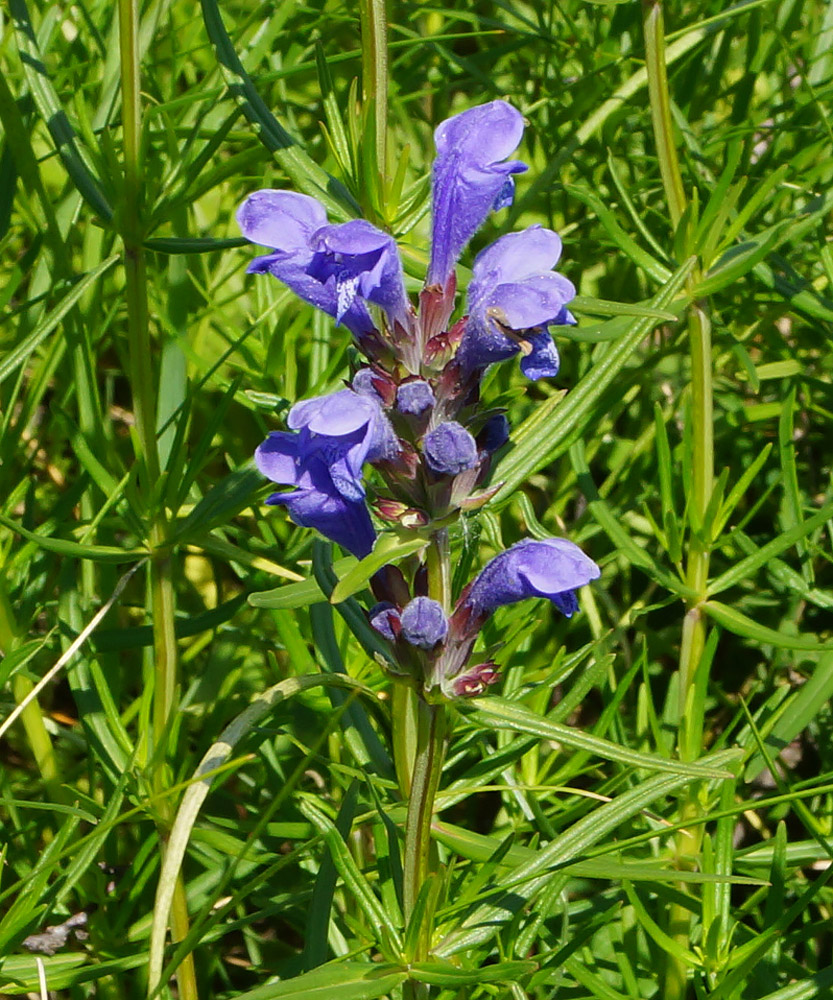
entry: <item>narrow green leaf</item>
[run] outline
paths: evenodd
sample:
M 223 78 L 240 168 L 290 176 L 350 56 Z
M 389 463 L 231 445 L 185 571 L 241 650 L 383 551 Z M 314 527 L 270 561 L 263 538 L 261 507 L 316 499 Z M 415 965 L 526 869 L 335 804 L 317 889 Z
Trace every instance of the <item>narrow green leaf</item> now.
M 571 862 L 613 830 L 656 800 L 671 794 L 691 780 L 688 776 L 659 774 L 648 779 L 578 820 L 567 830 L 557 836 L 531 860 L 516 867 L 501 889 L 505 890 L 498 899 L 480 906 L 444 938 L 434 952 L 438 957 L 446 957 L 489 940 L 522 908 L 553 879 L 550 870 Z M 709 765 L 721 766 L 736 758 L 734 750 L 710 755 Z
M 810 678 L 803 684 L 788 698 L 780 712 L 777 720 L 764 739 L 765 744 L 775 758 L 800 733 L 804 730 L 819 713 L 826 709 L 829 700 L 833 695 L 833 654 L 828 653 L 820 657 Z M 753 782 L 767 764 L 761 754 L 755 754 L 748 763 L 744 777 L 745 782 Z
M 794 414 L 796 406 L 796 387 L 793 385 L 784 401 L 779 420 L 779 452 L 782 475 L 784 501 L 781 514 L 782 526 L 788 531 L 802 525 L 802 501 L 799 489 L 794 441 Z M 812 562 L 809 557 L 809 547 L 805 534 L 796 541 L 796 549 L 799 557 L 801 572 L 807 585 L 812 588 L 814 582 Z
M 345 188 L 312 160 L 267 107 L 244 68 L 226 31 L 217 0 L 200 0 L 206 30 L 214 47 L 219 65 L 230 91 L 263 144 L 274 154 L 297 187 L 322 202 L 334 220 L 341 221 L 359 213 L 359 208 Z
M 634 565 L 646 572 L 651 578 L 673 594 L 680 596 L 693 596 L 693 592 L 677 577 L 661 567 L 646 550 L 639 547 L 627 533 L 607 504 L 599 495 L 591 477 L 585 456 L 583 441 L 577 440 L 570 449 L 570 459 L 577 477 L 579 487 L 586 499 L 592 514 L 614 544 L 630 561 Z
M 69 290 L 51 310 L 46 314 L 29 334 L 0 360 L 0 384 L 28 360 L 31 355 L 37 348 L 58 326 L 66 315 L 88 290 L 93 283 L 119 259 L 119 255 L 113 255 L 82 276 L 74 282 Z
M 357 905 L 364 913 L 370 927 L 376 932 L 383 927 L 397 950 L 401 950 L 402 942 L 400 929 L 394 925 L 364 876 L 359 869 L 342 836 L 333 822 L 306 798 L 302 798 L 298 804 L 302 813 L 324 837 L 330 852 L 333 862 L 347 889 L 352 895 Z
M 21 63 L 33 98 L 40 114 L 49 131 L 62 162 L 76 188 L 103 221 L 109 222 L 113 214 L 112 209 L 103 192 L 101 182 L 97 176 L 91 156 L 79 140 L 62 107 L 46 70 L 25 0 L 10 0 L 10 11 Z
M 719 875 L 676 869 L 641 861 L 617 860 L 601 857 L 583 861 L 571 862 L 557 868 L 558 872 L 578 878 L 587 878 L 614 881 L 626 880 L 665 883 L 683 882 L 693 884 L 731 884 L 766 885 L 765 880 L 729 875 Z M 435 821 L 432 825 L 432 836 L 461 856 L 484 865 L 492 862 L 503 868 L 512 868 L 534 860 L 537 851 L 520 845 L 512 845 L 495 837 L 481 834 L 443 821 Z M 465 905 L 469 895 L 468 891 L 459 901 Z
M 735 565 L 709 584 L 708 595 L 714 595 L 748 578 L 760 568 L 796 544 L 798 540 L 821 527 L 833 517 L 833 502 L 822 508 L 819 512 L 795 527 L 783 533 Z
M 701 964 L 696 955 L 665 932 L 659 926 L 648 913 L 637 892 L 625 881 L 622 886 L 635 912 L 638 920 L 646 934 L 655 941 L 661 951 L 672 955 L 688 967 L 693 968 L 699 968 Z
M 370 554 L 362 559 L 341 578 L 330 595 L 330 603 L 339 604 L 363 588 L 374 574 L 386 565 L 395 564 L 425 546 L 426 540 L 406 533 L 387 532 L 379 536 Z
M 302 582 L 286 584 L 270 590 L 250 594 L 247 599 L 252 606 L 276 609 L 292 609 L 309 606 L 326 598 L 316 580 L 312 577 Z M 334 572 L 339 576 L 345 576 L 357 563 L 356 557 L 348 556 L 336 561 L 333 565 Z
M 823 642 L 802 636 L 792 636 L 761 625 L 737 610 L 719 602 L 709 600 L 701 606 L 711 618 L 729 631 L 759 643 L 785 649 L 801 649 L 811 651 L 821 651 L 833 649 L 833 641 Z
M 236 1000 L 373 1000 L 390 995 L 408 978 L 408 972 L 394 965 L 378 963 L 362 963 L 350 961 L 339 961 L 323 966 L 299 976 L 265 985 L 237 995 Z
M 206 532 L 217 525 L 226 523 L 229 519 L 251 504 L 255 492 L 263 486 L 263 476 L 254 466 L 252 461 L 233 471 L 210 489 L 185 518 L 179 522 L 171 539 L 171 544 L 181 544 L 189 540 L 193 534 Z
M 616 246 L 637 266 L 656 281 L 666 283 L 672 280 L 672 272 L 638 245 L 628 233 L 620 226 L 613 213 L 596 195 L 579 186 L 569 184 L 564 186 L 569 194 L 585 204 L 595 213 Z M 657 304 L 651 304 L 655 309 Z
M 642 303 L 624 303 L 599 299 L 586 296 L 577 296 L 570 301 L 570 311 L 580 315 L 585 315 L 623 317 L 639 317 L 650 318 L 665 322 L 677 322 L 680 318 L 678 314 L 665 309 L 656 308 L 650 302 Z M 571 334 L 571 327 L 558 332 L 567 335 Z
M 733 487 L 724 501 L 719 515 L 716 520 L 713 533 L 716 538 L 720 537 L 733 511 L 745 494 L 752 481 L 765 463 L 773 446 L 772 442 L 768 442 L 761 451 L 745 470 Z
M 242 247 L 250 245 L 247 239 L 240 237 L 233 237 L 222 239 L 191 237 L 155 237 L 144 240 L 143 246 L 149 250 L 168 255 L 191 254 L 199 254 Z
M 487 730 L 491 728 L 506 729 L 556 741 L 566 746 L 591 753 L 602 758 L 650 770 L 685 775 L 691 778 L 718 779 L 730 776 L 729 772 L 697 763 L 689 763 L 637 752 L 625 747 L 549 720 L 536 714 L 520 704 L 495 696 L 473 699 L 460 706 L 467 716 L 472 716 Z
M 230 757 L 236 745 L 262 722 L 265 717 L 280 703 L 304 691 L 320 686 L 331 686 L 362 692 L 374 699 L 374 694 L 358 682 L 343 674 L 322 674 L 288 678 L 274 685 L 262 693 L 227 726 L 203 757 L 193 776 L 193 782 L 185 792 L 172 826 L 160 872 L 155 901 L 148 954 L 148 996 L 155 996 L 162 975 L 166 934 L 176 883 L 197 817 L 210 789 L 214 775 Z
M 464 969 L 447 962 L 424 962 L 412 963 L 408 966 L 412 979 L 427 984 L 455 989 L 487 982 L 515 982 L 521 977 L 536 971 L 537 963 L 533 961 L 512 961 L 480 966 L 476 969 Z
M 30 531 L 0 513 L 0 523 L 16 534 L 44 549 L 62 556 L 108 563 L 122 563 L 140 560 L 148 556 L 146 549 L 120 549 L 116 547 L 89 545 L 56 538 Z

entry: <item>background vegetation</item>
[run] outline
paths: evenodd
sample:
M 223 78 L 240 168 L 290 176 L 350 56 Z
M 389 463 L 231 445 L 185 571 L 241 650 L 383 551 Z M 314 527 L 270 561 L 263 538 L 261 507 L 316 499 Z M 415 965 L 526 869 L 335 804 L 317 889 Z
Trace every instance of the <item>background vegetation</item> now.
M 569 535 L 604 567 L 569 623 L 541 603 L 502 610 L 487 637 L 502 642 L 503 697 L 552 726 L 559 723 L 626 748 L 608 760 L 531 723 L 464 711 L 456 715 L 436 828 L 445 868 L 431 901 L 438 959 L 416 973 L 436 997 L 599 998 L 701 997 L 788 1000 L 831 995 L 833 609 L 831 451 L 833 6 L 819 2 L 671 3 L 664 9 L 671 112 L 688 208 L 678 223 L 664 193 L 648 98 L 642 7 L 637 3 L 390 3 L 388 187 L 380 186 L 353 82 L 361 76 L 361 30 L 355 4 L 149 0 L 140 11 L 141 118 L 131 125 L 114 3 L 9 1 L 0 36 L 0 477 L 0 676 L 4 718 L 68 654 L 1 740 L 0 992 L 9 996 L 38 990 L 38 959 L 23 940 L 85 912 L 87 933 L 41 959 L 48 988 L 69 997 L 144 997 L 161 853 L 184 789 L 208 748 L 256 695 L 285 679 L 344 670 L 378 698 L 310 687 L 263 711 L 222 766 L 191 829 L 173 903 L 180 969 L 179 996 L 228 997 L 306 973 L 299 986 L 267 986 L 255 996 L 396 997 L 403 978 L 389 962 L 398 919 L 396 826 L 404 819 L 389 756 L 388 682 L 339 614 L 306 579 L 329 580 L 328 549 L 261 502 L 267 493 L 249 458 L 292 401 L 338 388 L 352 361 L 348 337 L 274 283 L 244 275 L 253 250 L 238 237 L 233 212 L 251 190 L 315 182 L 314 164 L 336 177 L 366 213 L 399 236 L 415 291 L 425 272 L 432 128 L 456 110 L 504 96 L 529 119 L 521 157 L 530 163 L 514 207 L 485 226 L 462 263 L 502 232 L 538 221 L 560 231 L 566 246 L 561 268 L 580 288 L 579 327 L 559 333 L 563 370 L 554 384 L 526 383 L 513 364 L 494 370 L 486 391 L 504 404 L 517 435 L 492 477 L 508 484 L 455 542 L 462 583 L 489 554 L 527 534 Z M 683 286 L 695 267 L 697 300 L 711 317 L 716 488 L 704 513 L 691 500 L 697 436 Z M 711 554 L 705 653 L 681 683 L 686 551 Z M 737 747 L 716 760 L 724 778 L 682 776 L 674 761 Z M 670 774 L 629 763 L 625 749 L 666 759 Z M 486 912 L 493 923 L 465 937 L 462 919 Z M 485 911 L 510 886 L 518 905 Z M 566 411 L 573 386 L 599 385 Z M 143 341 L 142 287 L 147 289 L 149 342 Z M 281 599 L 246 599 L 281 585 Z

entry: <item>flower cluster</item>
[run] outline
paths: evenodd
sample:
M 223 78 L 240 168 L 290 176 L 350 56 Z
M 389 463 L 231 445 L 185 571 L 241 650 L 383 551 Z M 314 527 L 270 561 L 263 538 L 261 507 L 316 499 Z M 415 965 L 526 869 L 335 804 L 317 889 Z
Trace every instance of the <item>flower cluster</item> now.
M 465 316 L 452 323 L 456 300 L 456 262 L 490 212 L 512 203 L 515 176 L 528 168 L 510 157 L 522 138 L 523 118 L 505 101 L 494 101 L 447 119 L 435 131 L 437 155 L 433 168 L 433 218 L 429 269 L 417 311 L 407 296 L 396 241 L 363 219 L 331 225 L 324 207 L 312 197 L 287 191 L 263 190 L 250 195 L 239 209 L 238 222 L 245 238 L 270 250 L 250 263 L 248 272 L 269 273 L 348 329 L 367 362 L 354 372 L 348 388 L 298 403 L 288 412 L 288 432 L 274 432 L 256 451 L 256 466 L 273 482 L 293 489 L 273 494 L 267 502 L 286 506 L 296 524 L 314 528 L 360 558 L 370 553 L 377 538 L 364 483 L 365 465 L 374 466 L 380 484 L 371 501 L 378 520 L 423 533 L 427 540 L 444 532 L 456 513 L 486 503 L 494 490 L 478 490 L 488 477 L 493 454 L 508 441 L 506 416 L 480 406 L 480 382 L 487 366 L 520 355 L 520 369 L 530 379 L 554 377 L 560 361 L 549 327 L 575 322 L 566 307 L 576 293 L 572 284 L 554 269 L 562 252 L 559 235 L 537 224 L 498 239 L 474 259 Z M 426 568 L 417 560 L 408 576 L 392 565 L 371 581 L 379 603 L 368 612 L 371 625 L 390 642 L 395 662 L 427 692 L 439 690 L 447 697 L 478 695 L 498 677 L 493 662 L 468 663 L 479 630 L 496 607 L 543 595 L 568 617 L 577 609 L 575 590 L 599 576 L 599 568 L 570 541 L 554 538 L 522 541 L 492 559 L 449 608 L 428 596 Z

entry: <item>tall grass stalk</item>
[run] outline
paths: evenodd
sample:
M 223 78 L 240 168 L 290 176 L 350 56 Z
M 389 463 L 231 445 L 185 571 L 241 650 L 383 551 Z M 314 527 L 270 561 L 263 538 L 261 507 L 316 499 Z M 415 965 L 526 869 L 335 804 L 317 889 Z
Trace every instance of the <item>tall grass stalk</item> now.
M 708 624 L 701 604 L 706 600 L 711 542 L 705 517 L 714 486 L 713 400 L 711 342 L 711 326 L 704 302 L 690 301 L 688 308 L 688 334 L 690 365 L 690 410 L 692 445 L 692 489 L 689 512 L 690 529 L 685 576 L 693 596 L 687 600 L 682 629 L 678 675 L 679 752 L 684 759 L 701 751 L 702 733 L 691 732 L 688 709 L 696 673 L 705 647 Z M 686 218 L 687 200 L 676 147 L 666 66 L 665 28 L 661 0 L 643 0 L 643 24 L 651 117 L 660 171 L 672 226 L 675 230 L 689 222 Z M 663 984 L 663 1000 L 683 1000 L 689 994 L 687 967 L 677 953 L 666 953 L 666 966 Z M 692 914 L 682 903 L 672 902 L 668 910 L 668 931 L 683 949 L 689 948 Z M 681 830 L 676 838 L 677 862 L 680 867 L 688 867 L 701 849 L 702 829 L 698 824 L 693 835 Z M 683 795 L 680 816 L 682 822 L 697 815 L 696 787 Z M 687 282 L 688 295 L 691 300 L 701 272 L 696 268 Z
M 139 0 L 119 0 L 119 34 L 123 137 L 123 197 L 121 218 L 131 387 L 136 425 L 137 458 L 141 466 L 150 553 L 150 614 L 153 630 L 154 687 L 152 719 L 151 782 L 154 793 L 160 796 L 158 810 L 159 835 L 165 842 L 172 817 L 172 803 L 163 795 L 169 783 L 168 745 L 177 689 L 177 649 L 174 623 L 176 611 L 172 559 L 167 540 L 167 517 L 159 492 L 161 470 L 156 434 L 155 376 L 149 322 L 147 269 L 144 249 L 141 85 L 139 51 Z M 180 941 L 188 934 L 189 922 L 183 879 L 178 875 L 171 914 L 172 940 Z M 182 1000 L 197 1000 L 198 996 L 193 956 L 187 955 L 177 970 L 178 987 Z

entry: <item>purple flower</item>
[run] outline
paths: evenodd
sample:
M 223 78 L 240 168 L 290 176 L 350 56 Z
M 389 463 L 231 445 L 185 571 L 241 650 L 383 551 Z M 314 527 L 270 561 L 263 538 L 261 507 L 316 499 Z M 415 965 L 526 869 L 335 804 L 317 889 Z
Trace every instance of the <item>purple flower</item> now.
M 398 632 L 400 628 L 400 615 L 395 605 L 387 600 L 376 604 L 369 610 L 368 615 L 372 627 L 390 641 L 395 643 L 397 636 L 391 623 L 395 623 Z
M 397 409 L 403 413 L 418 416 L 434 406 L 435 400 L 434 394 L 430 384 L 423 380 L 417 379 L 402 383 L 397 389 L 396 403 Z
M 396 322 L 408 329 L 410 307 L 404 287 L 402 269 L 397 246 L 393 238 L 361 218 L 343 224 L 325 226 L 316 232 L 312 240 L 315 252 L 308 267 L 308 273 L 323 283 L 334 282 L 337 299 L 336 317 L 339 322 L 359 297 L 378 305 L 383 309 L 392 325 Z
M 468 319 L 456 357 L 465 372 L 472 372 L 524 351 L 520 369 L 531 379 L 556 376 L 559 365 L 558 354 L 547 327 L 551 325 L 575 322 L 565 306 L 576 294 L 571 282 L 552 270 L 561 255 L 561 241 L 557 234 L 534 224 L 525 230 L 502 237 L 479 254 L 473 265 L 473 277 L 468 290 Z
M 453 420 L 440 424 L 425 436 L 422 443 L 423 452 L 429 467 L 437 474 L 456 475 L 475 466 L 478 460 L 477 444 L 471 434 L 461 425 Z
M 274 431 L 256 450 L 255 461 L 260 472 L 276 483 L 296 487 L 294 491 L 271 494 L 266 503 L 286 506 L 293 521 L 300 526 L 313 528 L 359 558 L 363 558 L 371 552 L 376 536 L 367 508 L 363 500 L 358 501 L 346 499 L 336 486 L 325 463 L 318 452 L 305 450 L 301 435 Z
M 400 617 L 403 638 L 410 644 L 423 649 L 430 650 L 445 638 L 448 632 L 448 621 L 440 603 L 428 597 L 418 596 L 408 603 L 403 610 Z
M 287 423 L 290 428 L 300 432 L 301 447 L 306 455 L 316 454 L 325 462 L 335 487 L 345 499 L 355 501 L 363 499 L 365 495 L 361 469 L 365 463 L 394 458 L 399 450 L 397 439 L 378 401 L 367 395 L 361 395 L 347 388 L 334 393 L 299 402 L 288 412 Z
M 573 543 L 564 539 L 550 538 L 542 540 L 527 539 L 517 543 L 491 560 L 475 579 L 460 605 L 481 622 L 498 607 L 534 597 L 547 597 L 569 618 L 578 608 L 575 590 L 600 576 L 599 567 Z
M 470 109 L 442 122 L 435 131 L 436 157 L 433 168 L 433 220 L 431 258 L 427 279 L 427 285 L 437 284 L 444 287 L 462 251 L 490 212 L 511 204 L 514 190 L 513 174 L 525 171 L 528 165 L 518 161 L 502 162 L 518 147 L 524 128 L 521 113 L 504 101 L 498 100 Z
M 243 235 L 254 243 L 274 248 L 272 253 L 254 259 L 246 270 L 250 273 L 271 273 L 303 299 L 342 322 L 357 336 L 371 332 L 375 327 L 361 299 L 380 305 L 391 320 L 407 326 L 409 305 L 405 292 L 397 247 L 393 239 L 364 220 L 356 220 L 338 225 L 329 225 L 325 208 L 314 198 L 293 192 L 268 189 L 254 192 L 240 207 L 236 216 Z

